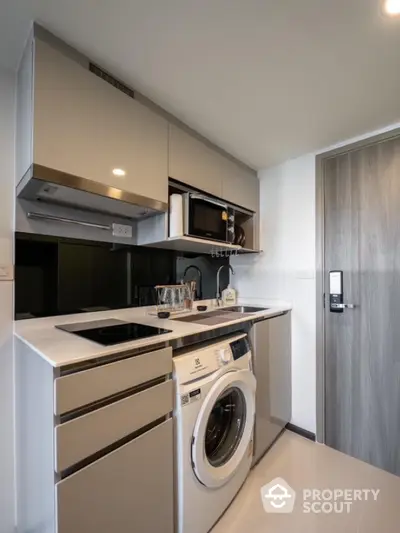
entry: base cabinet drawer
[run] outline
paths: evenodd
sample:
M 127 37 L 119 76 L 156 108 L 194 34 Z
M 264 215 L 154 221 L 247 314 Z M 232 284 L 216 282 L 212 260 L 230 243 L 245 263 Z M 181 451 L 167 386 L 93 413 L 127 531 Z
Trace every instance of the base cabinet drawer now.
M 173 382 L 169 380 L 90 413 L 55 427 L 55 471 L 60 472 L 76 464 L 134 432 L 160 418 L 166 415 L 173 410 Z
M 125 533 L 130 531 L 140 533 L 174 533 L 173 470 L 173 421 L 170 419 L 60 482 L 56 486 L 56 513 L 57 533 Z
M 145 353 L 108 364 L 99 366 L 88 370 L 71 374 L 55 379 L 54 384 L 54 414 L 59 415 L 76 409 L 161 376 L 172 372 L 172 351 L 171 347 Z

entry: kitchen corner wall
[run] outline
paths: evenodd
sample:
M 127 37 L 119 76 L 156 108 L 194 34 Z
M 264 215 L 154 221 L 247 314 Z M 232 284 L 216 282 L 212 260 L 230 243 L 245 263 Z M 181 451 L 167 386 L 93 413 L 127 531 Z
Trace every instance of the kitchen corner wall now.
M 257 256 L 239 256 L 230 260 L 237 272 L 234 281 L 240 297 L 251 299 L 255 302 L 265 299 L 287 300 L 293 304 L 292 319 L 292 423 L 312 432 L 316 432 L 316 300 L 315 277 L 315 159 L 316 155 L 389 131 L 400 128 L 400 123 L 395 123 L 378 130 L 369 132 L 306 155 L 287 161 L 276 167 L 259 171 L 261 224 L 260 247 L 264 252 Z
M 259 255 L 234 257 L 231 261 L 237 273 L 234 281 L 240 297 L 253 300 L 273 299 L 290 301 L 293 305 L 292 318 L 292 423 L 315 433 L 316 422 L 315 395 L 315 359 L 315 235 L 315 158 L 311 153 L 297 159 L 289 161 L 277 167 L 260 172 L 260 213 L 261 217 L 260 248 L 264 251 Z
M 13 281 L 0 281 L 0 533 L 10 533 L 14 531 L 15 516 L 14 497 L 14 373 L 12 327 L 13 311 Z M 11 265 L 13 261 L 13 239 L 15 172 L 15 160 L 14 156 L 15 144 L 15 73 L 0 69 L 0 237 L 0 265 Z

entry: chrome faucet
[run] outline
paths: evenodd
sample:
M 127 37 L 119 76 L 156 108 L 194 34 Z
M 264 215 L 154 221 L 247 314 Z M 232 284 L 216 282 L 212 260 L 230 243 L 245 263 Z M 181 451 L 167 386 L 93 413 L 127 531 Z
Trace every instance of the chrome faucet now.
M 226 266 L 228 266 L 233 276 L 234 274 L 235 276 L 235 272 L 232 266 L 230 264 L 228 265 L 223 265 L 218 269 L 217 274 L 217 291 L 216 296 L 217 304 L 219 307 L 221 302 L 220 283 L 220 273 L 222 269 Z

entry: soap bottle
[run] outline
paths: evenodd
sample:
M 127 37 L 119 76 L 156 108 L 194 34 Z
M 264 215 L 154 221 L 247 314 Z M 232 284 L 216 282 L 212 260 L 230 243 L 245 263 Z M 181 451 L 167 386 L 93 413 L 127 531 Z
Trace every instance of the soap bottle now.
M 235 305 L 236 303 L 236 290 L 229 285 L 228 284 L 227 288 L 222 291 L 222 300 L 224 305 Z

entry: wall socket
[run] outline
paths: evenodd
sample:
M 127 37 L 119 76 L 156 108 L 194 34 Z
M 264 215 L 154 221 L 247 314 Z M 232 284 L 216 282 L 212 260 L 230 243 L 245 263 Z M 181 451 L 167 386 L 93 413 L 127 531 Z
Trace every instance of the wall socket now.
M 117 237 L 128 238 L 132 238 L 132 226 L 128 225 L 119 224 L 113 223 L 112 226 L 112 232 L 113 236 Z

